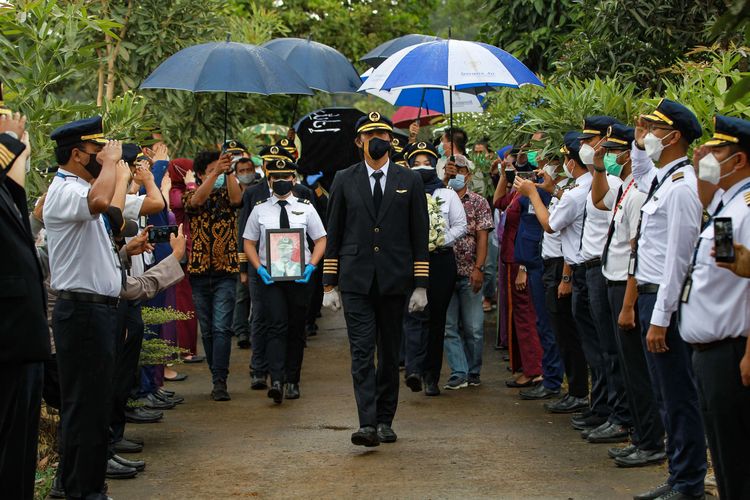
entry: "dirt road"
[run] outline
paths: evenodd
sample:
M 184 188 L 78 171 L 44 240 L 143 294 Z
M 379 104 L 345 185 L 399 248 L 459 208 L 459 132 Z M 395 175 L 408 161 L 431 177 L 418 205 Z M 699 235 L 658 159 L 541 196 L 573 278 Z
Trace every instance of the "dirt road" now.
M 625 499 L 665 480 L 665 467 L 625 470 L 616 468 L 606 456 L 607 445 L 586 444 L 569 425 L 569 417 L 545 414 L 540 402 L 519 401 L 516 390 L 506 389 L 503 382 L 509 375 L 500 351 L 485 349 L 482 387 L 443 392 L 439 398 L 429 398 L 402 388 L 394 429 L 400 436 L 397 443 L 366 450 L 349 443 L 357 421 L 350 374 L 348 346 L 342 316 L 325 312 L 319 335 L 310 340 L 303 367 L 302 398 L 275 406 L 264 392 L 249 391 L 248 369 L 249 351 L 233 350 L 229 386 L 232 402 L 220 403 L 209 401 L 210 379 L 206 364 L 180 366 L 189 379 L 168 386 L 186 398 L 186 403 L 168 412 L 161 424 L 127 426 L 126 434 L 145 438 L 147 448 L 139 456 L 147 461 L 147 469 L 134 480 L 110 481 L 110 493 L 116 500 L 133 499 L 316 498 L 398 498 L 421 499 L 492 498 Z

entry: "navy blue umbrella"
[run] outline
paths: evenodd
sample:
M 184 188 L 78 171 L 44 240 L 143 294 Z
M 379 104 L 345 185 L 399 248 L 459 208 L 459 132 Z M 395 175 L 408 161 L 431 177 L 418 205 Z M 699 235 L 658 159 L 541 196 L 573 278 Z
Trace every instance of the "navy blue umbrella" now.
M 280 38 L 266 42 L 261 46 L 274 52 L 286 61 L 301 77 L 310 88 L 327 93 L 356 93 L 361 85 L 362 81 L 353 65 L 342 53 L 327 45 L 307 39 L 295 38 Z M 295 99 L 292 121 L 296 118 L 298 98 Z
M 228 92 L 251 93 L 266 95 L 279 94 L 295 94 L 312 95 L 313 92 L 296 72 L 280 57 L 268 49 L 254 45 L 232 42 L 228 40 L 224 42 L 214 42 L 196 45 L 181 50 L 164 61 L 145 80 L 139 88 L 146 89 L 171 89 L 195 92 L 225 92 L 225 116 L 224 133 L 226 141 L 227 129 Z
M 385 42 L 369 52 L 359 59 L 374 68 L 378 66 L 389 57 L 404 48 L 421 43 L 440 40 L 440 37 L 418 34 L 408 34 Z

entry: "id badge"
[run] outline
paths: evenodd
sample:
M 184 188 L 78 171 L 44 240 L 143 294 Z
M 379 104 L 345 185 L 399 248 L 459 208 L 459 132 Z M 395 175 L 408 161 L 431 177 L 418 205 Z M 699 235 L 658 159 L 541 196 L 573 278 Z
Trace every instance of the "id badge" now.
M 692 286 L 692 278 L 689 274 L 683 286 L 681 296 L 681 303 L 687 303 L 688 301 Z
M 633 252 L 631 252 L 628 265 L 628 275 L 630 276 L 634 276 L 635 272 L 636 254 Z

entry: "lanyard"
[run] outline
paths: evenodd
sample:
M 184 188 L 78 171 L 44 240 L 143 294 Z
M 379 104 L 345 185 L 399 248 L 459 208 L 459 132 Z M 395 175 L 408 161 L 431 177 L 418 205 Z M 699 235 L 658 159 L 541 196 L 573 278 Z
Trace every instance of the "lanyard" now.
M 635 182 L 635 179 L 631 179 L 630 183 L 628 185 L 616 203 L 613 212 L 613 219 L 621 205 L 623 204 L 628 192 Z
M 707 227 L 712 221 L 715 218 L 729 205 L 734 198 L 746 190 L 750 188 L 750 181 L 739 188 L 725 204 L 720 205 L 717 211 L 712 215 L 708 219 L 704 227 Z M 702 242 L 703 238 L 699 236 L 698 240 L 695 246 L 690 272 L 695 267 L 697 256 L 701 242 Z

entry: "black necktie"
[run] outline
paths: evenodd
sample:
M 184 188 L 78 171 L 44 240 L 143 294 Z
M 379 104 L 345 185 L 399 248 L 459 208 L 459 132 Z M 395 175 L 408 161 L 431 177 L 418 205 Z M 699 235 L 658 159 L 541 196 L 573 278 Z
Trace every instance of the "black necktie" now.
M 279 200 L 278 203 L 281 209 L 280 211 L 279 228 L 284 229 L 290 228 L 289 220 L 287 211 L 285 206 L 289 203 L 285 200 Z
M 384 173 L 379 171 L 377 171 L 372 174 L 372 176 L 375 180 L 375 184 L 373 192 L 373 200 L 376 214 L 377 212 L 378 214 L 380 207 L 383 197 L 383 193 L 382 188 L 380 184 L 380 179 L 383 177 Z
M 637 228 L 636 235 L 634 239 L 635 243 L 632 252 L 633 264 L 632 269 L 634 274 L 637 269 L 638 261 L 638 253 L 639 241 L 641 233 L 642 224 L 643 212 L 641 211 Z M 651 186 L 644 204 L 648 203 L 654 194 L 656 190 L 659 185 L 659 182 L 656 175 L 654 175 Z M 669 175 L 671 171 L 666 174 Z

